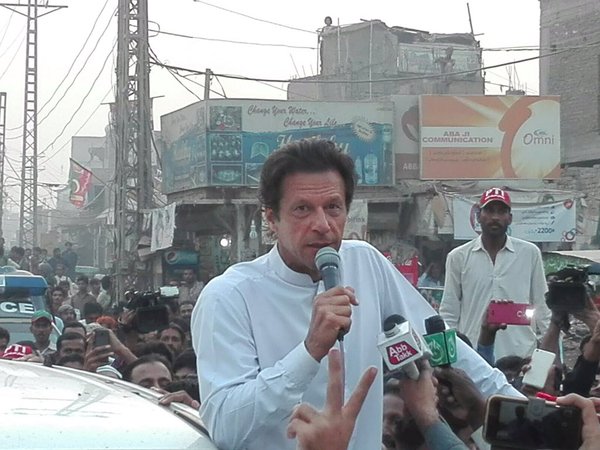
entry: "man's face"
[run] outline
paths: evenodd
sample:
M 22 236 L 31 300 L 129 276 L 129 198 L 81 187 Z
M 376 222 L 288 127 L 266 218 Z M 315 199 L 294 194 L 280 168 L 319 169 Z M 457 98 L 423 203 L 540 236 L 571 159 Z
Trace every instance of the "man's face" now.
M 61 348 L 59 352 L 59 359 L 66 356 L 73 354 L 77 354 L 83 357 L 85 353 L 85 341 L 82 339 L 72 339 L 66 340 L 61 342 Z
M 50 321 L 44 318 L 41 318 L 32 323 L 30 329 L 34 337 L 36 342 L 43 343 L 47 342 L 51 333 L 52 329 Z
M 194 274 L 193 270 L 185 269 L 182 275 L 182 277 L 183 281 L 188 285 L 192 285 L 196 280 L 195 274 Z
M 64 301 L 64 294 L 61 290 L 57 289 L 52 292 L 51 297 L 52 309 L 54 312 L 58 311 L 58 310 Z
M 315 280 L 320 277 L 314 263 L 315 256 L 320 248 L 329 246 L 339 250 L 347 217 L 347 209 L 345 203 L 345 189 L 342 177 L 335 170 L 320 173 L 297 173 L 287 176 L 284 180 L 282 186 L 282 196 L 279 206 L 279 217 L 275 217 L 275 212 L 271 208 L 266 208 L 266 217 L 272 231 L 276 233 L 278 238 L 278 249 L 281 256 L 286 265 L 296 272 L 309 274 Z
M 148 362 L 140 365 L 134 368 L 131 374 L 131 382 L 150 389 L 152 387 L 160 389 L 165 389 L 172 380 L 172 376 L 168 369 L 161 362 Z
M 497 201 L 493 201 L 480 210 L 479 221 L 484 236 L 495 237 L 501 237 L 505 235 L 508 229 L 508 227 L 512 222 L 512 216 L 510 208 L 502 202 Z
M 88 283 L 87 283 L 84 281 L 81 280 L 76 282 L 77 286 L 80 293 L 87 293 L 88 291 Z
M 58 277 L 63 276 L 65 272 L 65 269 L 63 265 L 59 264 L 56 266 L 55 272 Z
M 175 354 L 179 354 L 182 350 L 183 344 L 180 333 L 178 331 L 171 328 L 167 328 L 161 332 L 160 337 L 160 341 L 166 344 Z
M 91 313 L 84 317 L 86 324 L 89 324 L 97 322 L 98 318 L 102 315 L 101 314 L 94 312 L 96 313 Z
M 184 304 L 180 306 L 180 316 L 185 319 L 187 320 L 191 319 L 192 312 L 193 310 L 193 305 L 188 304 Z
M 4 338 L 0 338 L 0 355 L 2 352 L 3 354 L 6 349 L 8 345 L 8 339 Z
M 69 309 L 59 314 L 59 316 L 63 322 L 68 322 L 76 320 L 76 317 L 75 312 L 73 309 Z

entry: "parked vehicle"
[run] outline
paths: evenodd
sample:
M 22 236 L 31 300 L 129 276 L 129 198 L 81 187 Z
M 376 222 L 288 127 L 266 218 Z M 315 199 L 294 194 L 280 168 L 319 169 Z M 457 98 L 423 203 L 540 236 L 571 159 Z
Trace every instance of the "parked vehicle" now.
M 21 449 L 48 449 L 83 448 L 91 450 L 100 449 L 180 449 L 219 450 L 211 441 L 198 416 L 198 412 L 182 404 L 174 403 L 167 407 L 158 404 L 159 394 L 155 392 L 130 383 L 84 371 L 60 367 L 46 367 L 37 363 L 0 360 L 0 448 Z

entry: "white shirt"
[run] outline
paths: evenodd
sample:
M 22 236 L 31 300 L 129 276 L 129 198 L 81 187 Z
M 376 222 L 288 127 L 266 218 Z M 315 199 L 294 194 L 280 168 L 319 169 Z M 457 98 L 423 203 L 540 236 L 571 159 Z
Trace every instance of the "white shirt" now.
M 224 450 L 295 450 L 296 443 L 286 437 L 285 432 L 293 407 L 304 401 L 322 409 L 325 400 L 327 381 L 327 357 L 319 363 L 308 354 L 304 344 L 311 317 L 313 298 L 324 289 L 322 282 L 314 283 L 308 275 L 295 272 L 286 267 L 275 246 L 270 252 L 253 261 L 236 264 L 209 283 L 203 290 L 193 312 L 191 325 L 193 345 L 197 355 L 201 400 L 200 415 L 217 445 Z M 359 306 L 353 307 L 351 329 L 345 337 L 346 399 L 355 387 L 364 371 L 371 365 L 380 369 L 358 418 L 350 449 L 359 450 L 379 449 L 381 445 L 383 395 L 382 362 L 377 343 L 384 319 L 392 314 L 401 314 L 410 321 L 418 332 L 424 333 L 424 319 L 436 313 L 430 306 L 390 262 L 373 247 L 363 241 L 344 241 L 340 250 L 342 265 L 342 284 L 354 287 Z M 461 341 L 458 345 L 459 362 L 455 364 L 468 372 L 485 395 L 502 391 L 508 395 L 519 395 L 506 381 L 503 375 L 489 365 Z
M 531 326 L 521 326 L 509 325 L 507 329 L 498 331 L 495 342 L 495 359 L 510 355 L 530 356 L 537 345 L 535 330 L 536 325 L 541 334 L 545 333 L 549 323 L 551 312 L 545 304 L 545 294 L 547 287 L 540 250 L 534 244 L 515 238 L 507 237 L 506 244 L 498 253 L 494 264 L 479 237 L 452 250 L 447 257 L 444 293 L 440 309 L 440 313 L 448 325 L 467 335 L 475 346 L 480 335 L 480 327 L 490 301 L 496 299 L 507 299 L 519 303 L 529 303 L 535 310 Z

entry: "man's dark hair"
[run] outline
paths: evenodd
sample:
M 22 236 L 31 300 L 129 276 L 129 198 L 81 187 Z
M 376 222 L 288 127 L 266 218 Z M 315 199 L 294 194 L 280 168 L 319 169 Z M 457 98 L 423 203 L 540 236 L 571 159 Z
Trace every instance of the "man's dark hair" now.
M 89 282 L 90 285 L 101 285 L 101 283 L 99 279 L 97 278 L 92 278 Z
M 173 372 L 175 373 L 183 368 L 187 368 L 191 369 L 196 372 L 197 370 L 197 362 L 195 353 L 191 348 L 182 352 L 175 360 L 173 364 Z
M 345 186 L 345 202 L 348 210 L 352 201 L 357 179 L 354 166 L 354 162 L 350 156 L 346 154 L 332 141 L 321 139 L 305 139 L 292 142 L 273 152 L 267 159 L 262 169 L 259 190 L 259 198 L 264 207 L 272 209 L 276 217 L 278 217 L 284 179 L 288 176 L 297 173 L 321 173 L 329 171 L 338 172 L 342 178 Z
M 78 275 L 76 279 L 76 283 L 80 281 L 82 281 L 86 283 L 87 284 L 89 284 L 89 278 L 85 275 Z
M 83 341 L 85 346 L 85 339 L 81 334 L 74 332 L 68 332 L 63 334 L 57 339 L 56 346 L 57 352 L 60 352 L 61 349 L 64 341 L 75 340 L 79 340 Z
M 68 328 L 82 328 L 86 333 L 87 335 L 87 331 L 85 325 L 78 321 L 71 321 L 64 323 L 63 328 L 63 330 L 64 330 Z
M 90 302 L 85 304 L 84 303 L 83 312 L 83 316 L 86 317 L 90 315 L 91 314 L 98 314 L 102 315 L 103 311 L 102 307 L 99 303 L 95 302 Z
M 516 355 L 509 355 L 496 360 L 495 367 L 501 371 L 504 372 L 508 370 L 520 371 L 520 370 L 525 363 L 525 359 Z
M 49 298 L 51 299 L 52 295 L 55 291 L 60 291 L 64 296 L 64 291 L 61 287 L 57 286 L 52 286 L 48 291 Z
M 10 342 L 10 334 L 8 330 L 2 327 L 0 327 L 0 339 L 7 339 L 8 342 Z
M 173 361 L 174 357 L 172 352 L 168 346 L 164 343 L 159 341 L 152 341 L 154 342 L 141 343 L 137 344 L 134 348 L 133 352 L 136 356 L 141 357 L 146 355 L 155 354 L 160 355 L 166 359 L 170 363 L 169 368 Z
M 185 343 L 186 339 L 186 334 L 184 330 L 177 323 L 171 322 L 168 326 L 164 328 L 160 331 L 159 336 L 162 335 L 162 332 L 168 329 L 172 329 L 176 331 L 180 336 L 182 344 L 183 343 Z
M 142 364 L 158 362 L 163 364 L 169 371 L 172 375 L 172 367 L 170 362 L 163 356 L 160 354 L 152 353 L 141 356 L 136 360 L 126 366 L 122 371 L 123 379 L 127 381 L 131 381 L 131 376 L 134 369 Z
M 73 354 L 67 355 L 61 358 L 57 361 L 56 365 L 60 366 L 64 366 L 68 363 L 72 363 L 74 362 L 79 363 L 83 365 L 84 363 L 84 357 L 78 354 L 74 353 Z
M 200 398 L 199 387 L 198 381 L 194 379 L 187 379 L 183 380 L 178 380 L 170 382 L 166 387 L 165 391 L 171 392 L 175 392 L 183 390 L 193 399 L 200 402 Z

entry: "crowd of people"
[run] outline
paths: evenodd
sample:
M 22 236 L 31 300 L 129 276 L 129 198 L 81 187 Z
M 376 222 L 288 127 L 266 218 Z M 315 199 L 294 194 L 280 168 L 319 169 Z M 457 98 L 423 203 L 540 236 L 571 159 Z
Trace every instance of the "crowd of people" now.
M 4 356 L 91 371 L 165 392 L 164 402 L 181 401 L 197 409 L 218 448 L 255 450 L 474 449 L 489 448 L 482 435 L 488 398 L 496 393 L 522 399 L 540 395 L 556 399 L 556 404 L 581 408 L 583 425 L 580 438 L 584 449 L 600 449 L 599 401 L 596 380 L 600 358 L 600 312 L 591 299 L 578 311 L 553 310 L 545 303 L 547 288 L 538 247 L 507 235 L 512 219 L 510 193 L 496 188 L 484 191 L 479 204 L 480 237 L 452 251 L 447 259 L 443 300 L 439 311 L 447 325 L 458 330 L 457 361 L 450 366 L 431 367 L 426 359 L 417 361 L 418 379 L 385 368 L 377 348 L 384 320 L 395 313 L 404 316 L 418 333 L 425 334 L 424 320 L 437 312 L 380 252 L 366 242 L 341 239 L 356 184 L 353 161 L 332 142 L 317 139 L 293 142 L 270 155 L 262 169 L 259 193 L 268 225 L 278 241 L 270 252 L 252 261 L 236 264 L 204 286 L 193 270 L 185 272 L 179 300 L 168 301 L 168 321 L 157 330 L 141 333 L 135 309 L 106 309 L 99 300 L 102 290 L 90 290 L 89 280 L 76 276 L 77 291 L 71 294 L 61 288 L 62 278 L 48 292 L 48 311 L 37 311 L 31 318 L 32 342 L 11 343 L 8 334 L 0 330 L 0 352 L 5 343 Z M 574 367 L 565 367 L 560 358 L 560 337 L 573 319 L 582 321 L 590 333 L 581 341 L 581 352 Z M 535 312 L 528 326 L 489 322 L 487 310 L 498 303 L 528 304 Z M 314 261 L 317 250 L 329 246 L 339 251 L 340 285 L 326 289 Z M 536 347 L 557 355 L 541 389 L 523 383 L 523 375 L 531 370 L 530 357 Z M 440 286 L 440 266 L 432 267 L 423 283 Z M 63 327 L 55 349 L 48 337 L 60 318 Z M 98 329 L 107 329 L 108 341 L 96 346 Z

